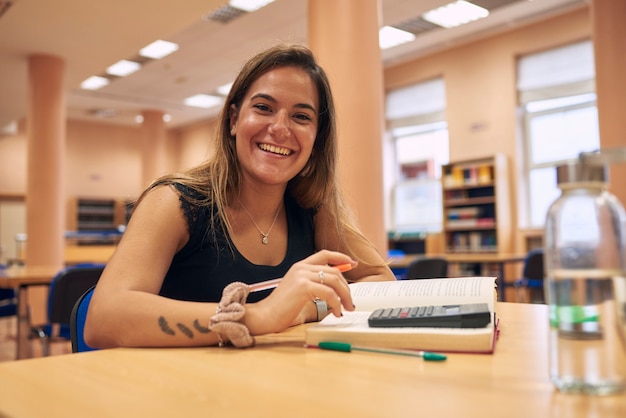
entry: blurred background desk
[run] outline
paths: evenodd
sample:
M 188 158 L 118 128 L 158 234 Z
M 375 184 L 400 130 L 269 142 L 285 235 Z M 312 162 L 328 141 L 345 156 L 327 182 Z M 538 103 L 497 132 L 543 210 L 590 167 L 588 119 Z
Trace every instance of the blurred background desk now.
M 113 253 L 123 234 L 122 232 L 114 231 L 93 231 L 83 232 L 67 231 L 65 235 L 64 262 L 66 266 L 84 263 L 98 263 L 102 264 L 106 263 Z M 17 234 L 16 239 L 16 257 L 11 260 L 11 264 L 24 264 L 27 241 L 27 234 Z
M 413 260 L 422 257 L 440 257 L 446 259 L 452 266 L 449 268 L 448 277 L 469 276 L 496 276 L 499 289 L 498 295 L 501 301 L 506 300 L 506 294 L 507 287 L 511 287 L 515 278 L 511 279 L 506 278 L 507 264 L 521 264 L 525 259 L 527 254 L 523 253 L 486 253 L 452 253 L 409 255 L 391 257 L 389 266 L 394 270 L 406 269 Z M 495 270 L 489 269 L 489 265 L 497 266 Z
M 31 347 L 29 343 L 29 338 L 31 330 L 31 321 L 28 291 L 29 286 L 48 286 L 55 276 L 62 268 L 54 266 L 14 266 L 10 268 L 0 270 L 0 288 L 13 289 L 17 290 L 17 312 L 16 359 L 31 358 Z
M 64 258 L 65 264 L 68 266 L 86 263 L 91 263 L 106 264 L 115 250 L 116 246 L 114 245 L 68 245 L 65 247 Z
M 594 397 L 563 395 L 555 392 L 548 378 L 548 311 L 545 305 L 502 303 L 497 306 L 502 328 L 494 354 L 449 354 L 446 362 L 425 362 L 418 358 L 361 352 L 345 353 L 303 348 L 305 325 L 296 327 L 284 333 L 259 337 L 255 348 L 243 349 L 211 347 L 168 349 L 112 349 L 12 362 L 0 363 L 0 416 L 22 417 L 33 416 L 59 417 L 84 416 L 92 418 L 118 416 L 138 417 L 205 416 L 224 416 L 319 417 L 329 415 L 343 417 L 399 417 L 403 416 L 482 417 L 626 417 L 626 396 Z

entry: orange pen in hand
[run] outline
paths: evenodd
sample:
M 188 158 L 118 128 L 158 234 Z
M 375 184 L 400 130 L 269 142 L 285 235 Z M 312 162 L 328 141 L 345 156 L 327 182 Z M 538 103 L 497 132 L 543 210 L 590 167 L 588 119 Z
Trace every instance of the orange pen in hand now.
M 276 278 L 278 279 L 273 279 L 249 285 L 250 289 L 250 292 L 257 292 L 263 290 L 272 289 L 277 287 L 282 278 Z M 337 268 L 341 273 L 346 272 L 352 269 L 352 265 L 349 263 L 345 264 L 336 265 L 331 267 Z

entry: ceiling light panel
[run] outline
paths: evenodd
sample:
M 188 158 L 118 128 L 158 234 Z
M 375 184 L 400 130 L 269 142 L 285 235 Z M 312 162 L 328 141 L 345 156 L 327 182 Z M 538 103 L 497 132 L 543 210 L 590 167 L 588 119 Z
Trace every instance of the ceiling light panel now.
M 230 82 L 230 83 L 222 85 L 217 88 L 217 92 L 222 95 L 225 96 L 227 96 L 231 89 L 233 84 L 233 82 Z
M 180 48 L 177 44 L 167 41 L 161 40 L 157 40 L 143 48 L 139 52 L 140 55 L 146 57 L 154 59 L 160 59 L 174 52 Z
M 197 94 L 189 97 L 184 100 L 185 105 L 194 107 L 205 108 L 209 108 L 214 107 L 221 104 L 223 100 L 221 97 L 204 94 Z
M 116 63 L 112 65 L 107 68 L 106 73 L 112 75 L 122 77 L 129 75 L 137 71 L 141 68 L 140 64 L 136 62 L 127 60 L 121 60 Z
M 427 12 L 423 16 L 423 18 L 428 21 L 446 28 L 456 27 L 470 22 L 476 20 L 487 17 L 490 14 L 488 10 L 466 1 L 460 0 Z
M 411 33 L 389 26 L 384 26 L 379 32 L 379 44 L 381 49 L 387 49 L 405 43 L 413 41 L 415 39 L 415 35 Z
M 275 0 L 230 0 L 229 5 L 238 9 L 250 12 L 257 10 L 273 2 Z
M 105 77 L 97 76 L 92 76 L 82 82 L 81 84 L 81 88 L 83 89 L 92 90 L 96 90 L 101 88 L 109 84 L 110 80 Z

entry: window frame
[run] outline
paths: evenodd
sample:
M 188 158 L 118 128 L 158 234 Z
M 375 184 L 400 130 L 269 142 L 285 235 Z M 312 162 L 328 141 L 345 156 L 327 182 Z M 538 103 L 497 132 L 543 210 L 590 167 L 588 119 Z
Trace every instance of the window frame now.
M 523 204 L 518 223 L 520 227 L 532 229 L 542 229 L 545 225 L 545 221 L 540 224 L 533 221 L 531 202 L 533 201 L 532 197 L 531 182 L 531 173 L 535 170 L 540 170 L 552 168 L 556 171 L 556 167 L 570 161 L 573 157 L 557 159 L 545 162 L 535 163 L 532 160 L 533 151 L 531 133 L 531 126 L 533 119 L 549 115 L 553 115 L 579 109 L 591 108 L 595 108 L 597 113 L 597 99 L 595 98 L 582 102 L 549 108 L 532 112 L 526 110 L 529 103 L 521 104 L 522 119 L 523 129 L 522 133 L 523 151 L 523 166 L 522 181 L 520 185 L 524 195 Z M 577 94 L 562 97 L 562 98 L 573 97 L 577 96 Z M 594 150 L 581 150 L 578 152 Z M 555 183 L 554 188 L 559 189 Z
M 533 141 L 531 127 L 534 119 L 551 115 L 555 115 L 586 108 L 593 108 L 597 111 L 595 92 L 595 72 L 593 43 L 591 39 L 584 39 L 563 45 L 559 45 L 536 52 L 533 52 L 517 57 L 517 75 L 516 90 L 518 98 L 517 103 L 517 133 L 519 158 L 517 183 L 519 192 L 517 225 L 521 229 L 539 229 L 544 227 L 546 219 L 540 220 L 539 214 L 542 208 L 534 205 L 548 205 L 553 191 L 556 199 L 559 193 L 556 183 L 556 167 L 576 157 L 578 153 L 590 149 L 582 149 L 585 145 L 577 141 L 576 153 L 565 158 L 555 157 L 551 160 L 537 163 L 533 160 Z M 531 174 L 554 167 L 554 190 L 542 189 L 533 193 L 531 181 Z M 528 108 L 538 104 L 551 105 L 545 108 L 532 110 Z M 582 96 L 592 94 L 587 100 L 579 101 L 578 96 Z M 548 148 L 541 157 L 536 153 L 539 158 L 550 157 Z M 559 152 L 557 147 L 552 152 Z

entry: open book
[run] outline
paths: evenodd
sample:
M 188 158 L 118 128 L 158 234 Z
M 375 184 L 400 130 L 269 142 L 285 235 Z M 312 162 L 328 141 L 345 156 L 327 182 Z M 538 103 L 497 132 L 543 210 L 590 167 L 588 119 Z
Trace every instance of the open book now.
M 350 286 L 356 311 L 343 311 L 343 317 L 338 318 L 331 314 L 320 322 L 306 329 L 305 345 L 315 345 L 323 341 L 345 342 L 361 346 L 450 352 L 493 353 L 497 336 L 496 303 L 497 299 L 495 277 L 462 277 L 451 278 L 352 283 Z M 483 328 L 372 328 L 368 326 L 368 317 L 374 309 L 428 305 L 450 305 L 468 303 L 487 303 L 492 314 L 492 322 Z

